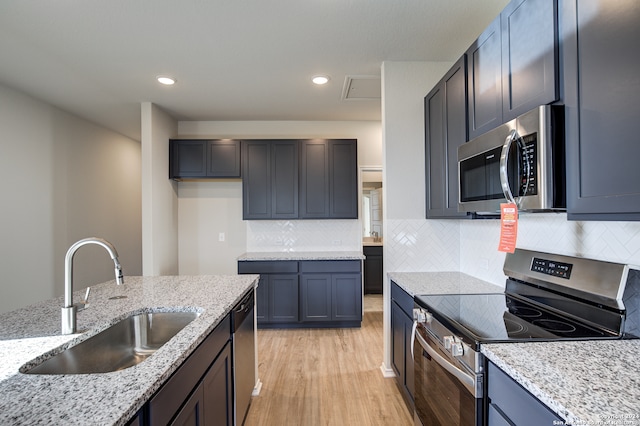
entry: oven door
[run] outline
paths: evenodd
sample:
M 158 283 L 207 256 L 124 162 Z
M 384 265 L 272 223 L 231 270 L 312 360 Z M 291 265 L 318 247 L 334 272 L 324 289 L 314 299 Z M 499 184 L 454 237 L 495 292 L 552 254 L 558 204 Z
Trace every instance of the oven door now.
M 481 426 L 483 417 L 482 402 L 482 375 L 463 370 L 437 340 L 430 335 L 423 325 L 419 324 L 414 332 L 414 340 L 413 351 L 415 375 L 415 412 L 414 417 L 416 426 L 435 426 L 439 425 L 456 426 Z

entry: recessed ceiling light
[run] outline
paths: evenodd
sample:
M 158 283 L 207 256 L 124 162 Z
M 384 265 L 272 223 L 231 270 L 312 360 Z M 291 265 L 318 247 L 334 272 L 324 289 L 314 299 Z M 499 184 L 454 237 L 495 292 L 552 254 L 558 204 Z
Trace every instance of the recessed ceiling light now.
M 167 76 L 161 75 L 160 75 L 156 77 L 156 78 L 158 82 L 164 85 L 171 85 L 175 84 L 177 80 L 175 78 Z
M 330 79 L 328 76 L 321 75 L 315 76 L 314 76 L 311 81 L 315 84 L 320 85 L 326 84 Z

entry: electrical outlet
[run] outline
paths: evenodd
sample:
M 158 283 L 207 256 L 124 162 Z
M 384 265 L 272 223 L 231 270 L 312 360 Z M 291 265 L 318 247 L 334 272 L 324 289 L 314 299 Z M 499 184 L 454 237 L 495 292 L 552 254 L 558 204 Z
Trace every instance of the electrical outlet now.
M 224 242 L 225 240 L 225 234 L 224 232 L 220 232 L 219 235 L 219 242 Z
M 333 240 L 332 243 L 333 245 L 338 246 L 342 244 L 342 241 L 340 240 Z
M 479 262 L 480 268 L 487 270 L 489 269 L 489 260 L 486 258 L 481 258 Z

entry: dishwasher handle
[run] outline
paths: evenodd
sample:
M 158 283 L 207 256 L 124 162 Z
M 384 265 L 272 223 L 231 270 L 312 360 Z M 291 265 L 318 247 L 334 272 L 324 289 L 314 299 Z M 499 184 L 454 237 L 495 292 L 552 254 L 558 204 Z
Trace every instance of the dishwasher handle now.
M 252 289 L 241 301 L 236 304 L 232 311 L 232 319 L 234 333 L 240 326 L 243 322 L 249 318 L 253 319 L 254 305 L 254 290 Z

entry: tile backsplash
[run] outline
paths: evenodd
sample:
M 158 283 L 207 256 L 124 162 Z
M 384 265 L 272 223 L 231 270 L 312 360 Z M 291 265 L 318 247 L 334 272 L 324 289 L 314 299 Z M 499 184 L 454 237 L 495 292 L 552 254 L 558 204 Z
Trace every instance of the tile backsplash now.
M 388 220 L 385 238 L 385 271 L 438 271 L 457 270 L 504 287 L 505 278 L 502 269 L 505 254 L 497 251 L 500 229 L 500 220 L 453 220 L 449 221 L 423 220 Z M 565 214 L 546 213 L 542 214 L 520 214 L 517 247 L 535 250 L 597 259 L 640 266 L 640 222 L 584 222 L 568 221 Z
M 360 222 L 356 220 L 272 220 L 260 221 L 247 221 L 247 252 L 314 251 L 362 251 L 362 234 Z

